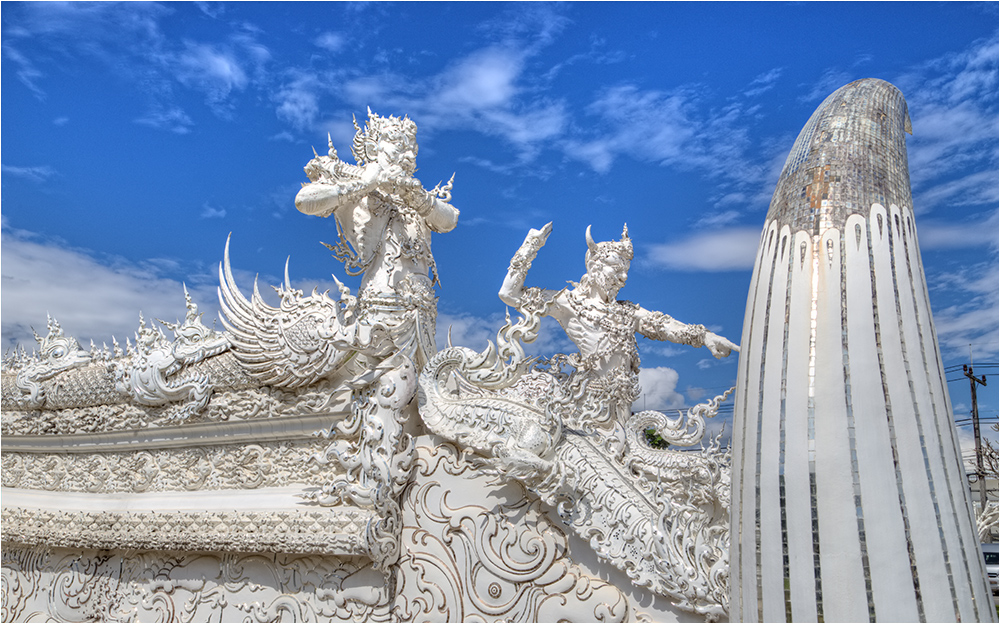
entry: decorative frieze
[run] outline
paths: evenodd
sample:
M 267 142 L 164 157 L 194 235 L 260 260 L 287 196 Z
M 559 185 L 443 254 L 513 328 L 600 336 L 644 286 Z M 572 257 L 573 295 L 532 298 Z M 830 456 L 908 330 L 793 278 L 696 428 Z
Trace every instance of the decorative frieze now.
M 104 511 L 32 509 L 5 505 L 2 509 L 3 541 L 22 545 L 88 549 L 176 550 L 180 551 L 306 553 L 337 555 L 368 555 L 368 548 L 363 535 L 365 526 L 374 514 L 361 509 L 290 511 Z
M 294 442 L 288 441 L 146 450 L 129 452 L 93 453 L 81 454 L 4 452 L 0 458 L 2 470 L 1 476 L 3 487 L 91 493 L 138 493 L 143 492 L 248 489 L 285 486 L 293 483 L 305 486 L 318 486 L 335 479 L 345 471 L 337 464 L 307 464 L 312 456 L 321 452 L 329 442 L 313 439 Z

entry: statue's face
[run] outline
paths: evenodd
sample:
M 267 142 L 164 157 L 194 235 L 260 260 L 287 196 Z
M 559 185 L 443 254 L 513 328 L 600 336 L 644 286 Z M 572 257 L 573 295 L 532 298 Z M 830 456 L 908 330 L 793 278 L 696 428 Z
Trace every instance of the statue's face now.
M 416 170 L 415 160 L 417 151 L 416 141 L 414 136 L 397 128 L 392 128 L 381 136 L 378 146 L 378 159 L 383 168 L 398 167 L 404 175 L 412 176 Z
M 630 264 L 630 260 L 613 251 L 605 256 L 594 258 L 588 265 L 588 274 L 596 286 L 606 294 L 609 301 L 614 299 L 622 287 L 626 284 Z

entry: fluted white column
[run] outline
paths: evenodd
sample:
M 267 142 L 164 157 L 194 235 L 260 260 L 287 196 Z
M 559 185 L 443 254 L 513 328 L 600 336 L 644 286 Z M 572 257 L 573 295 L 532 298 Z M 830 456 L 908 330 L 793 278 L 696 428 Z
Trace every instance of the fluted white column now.
M 809 120 L 790 153 L 771 204 L 757 256 L 745 316 L 734 417 L 731 549 L 731 620 L 740 621 L 995 621 L 996 614 L 985 576 L 931 313 L 913 218 L 904 136 L 910 125 L 904 98 L 889 82 L 868 79 L 847 85 L 830 96 Z

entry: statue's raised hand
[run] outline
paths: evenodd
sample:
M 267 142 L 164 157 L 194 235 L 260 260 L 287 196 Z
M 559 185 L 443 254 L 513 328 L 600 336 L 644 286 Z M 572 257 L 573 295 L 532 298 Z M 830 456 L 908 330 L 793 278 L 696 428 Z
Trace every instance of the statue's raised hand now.
M 530 229 L 522 246 L 528 246 L 536 251 L 542 247 L 545 243 L 552 230 L 552 222 L 549 222 L 539 230 L 534 228 Z

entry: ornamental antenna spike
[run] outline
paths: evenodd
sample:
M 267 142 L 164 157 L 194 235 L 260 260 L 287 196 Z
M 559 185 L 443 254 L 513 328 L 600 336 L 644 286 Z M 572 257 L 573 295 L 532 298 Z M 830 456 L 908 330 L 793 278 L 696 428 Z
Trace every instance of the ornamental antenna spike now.
M 588 225 L 586 232 L 586 238 L 588 249 L 592 250 L 596 250 L 596 244 L 593 239 L 591 231 L 592 226 Z

